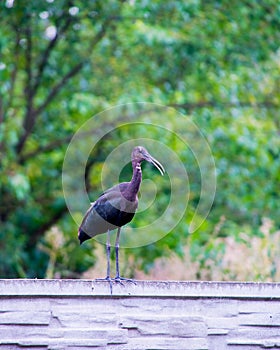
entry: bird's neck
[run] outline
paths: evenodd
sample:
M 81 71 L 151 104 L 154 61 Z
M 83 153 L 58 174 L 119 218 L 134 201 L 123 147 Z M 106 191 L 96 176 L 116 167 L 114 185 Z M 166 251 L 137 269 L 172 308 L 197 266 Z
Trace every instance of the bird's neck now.
M 142 175 L 141 166 L 140 162 L 132 161 L 133 171 L 133 175 L 131 180 L 129 184 L 128 191 L 126 191 L 125 196 L 127 200 L 133 201 L 136 199 L 140 186 L 142 179 Z

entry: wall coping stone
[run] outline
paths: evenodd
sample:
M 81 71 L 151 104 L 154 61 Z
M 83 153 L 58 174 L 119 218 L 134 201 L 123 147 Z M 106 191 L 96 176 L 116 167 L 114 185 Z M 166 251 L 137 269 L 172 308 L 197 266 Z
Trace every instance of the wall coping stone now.
M 97 297 L 118 297 L 122 296 L 149 297 L 177 297 L 200 298 L 227 298 L 250 299 L 280 299 L 280 283 L 241 282 L 179 281 L 135 281 L 136 285 L 130 282 L 124 282 L 123 285 L 113 282 L 112 287 L 112 294 L 111 296 L 109 283 L 106 281 L 101 281 L 78 279 L 0 279 L 0 297 L 5 296 L 63 296 L 68 297 L 75 296 L 86 297 L 90 296 Z

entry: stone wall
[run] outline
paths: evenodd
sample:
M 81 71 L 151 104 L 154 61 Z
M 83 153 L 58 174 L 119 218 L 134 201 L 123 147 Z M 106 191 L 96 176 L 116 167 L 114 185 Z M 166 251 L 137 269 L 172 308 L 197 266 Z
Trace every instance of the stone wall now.
M 177 349 L 209 349 L 220 350 L 280 348 L 280 284 L 194 282 L 170 282 L 138 281 L 136 285 L 127 282 L 124 286 L 114 284 L 112 296 L 107 282 L 94 282 L 86 280 L 0 280 L 0 349 L 94 349 L 98 350 Z

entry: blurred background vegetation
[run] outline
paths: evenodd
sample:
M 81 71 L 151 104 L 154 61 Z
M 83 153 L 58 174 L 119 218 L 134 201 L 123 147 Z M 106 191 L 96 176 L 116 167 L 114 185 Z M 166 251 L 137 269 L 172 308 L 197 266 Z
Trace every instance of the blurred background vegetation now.
M 121 103 L 146 101 L 174 107 L 196 123 L 209 142 L 217 166 L 217 191 L 211 214 L 195 234 L 188 235 L 190 219 L 188 213 L 173 231 L 153 245 L 122 251 L 123 273 L 138 278 L 157 278 L 273 281 L 280 279 L 280 212 L 279 207 L 280 153 L 280 30 L 280 4 L 274 0 L 231 1 L 111 0 L 102 1 L 50 0 L 7 0 L 1 2 L 0 17 L 0 228 L 0 278 L 24 277 L 39 278 L 95 277 L 105 274 L 103 246 L 93 240 L 80 247 L 77 240 L 77 226 L 69 214 L 64 201 L 61 182 L 62 164 L 67 146 L 75 131 L 88 119 L 107 108 Z M 106 157 L 122 140 L 124 130 L 102 140 L 90 159 L 86 172 L 88 189 L 92 201 L 100 192 L 98 174 Z M 199 194 L 199 178 L 190 163 L 187 167 L 193 187 L 189 211 L 195 208 Z M 149 221 L 157 214 L 153 210 L 134 218 L 131 228 Z M 169 201 L 168 191 L 157 194 L 162 201 Z M 162 114 L 162 124 L 172 123 Z

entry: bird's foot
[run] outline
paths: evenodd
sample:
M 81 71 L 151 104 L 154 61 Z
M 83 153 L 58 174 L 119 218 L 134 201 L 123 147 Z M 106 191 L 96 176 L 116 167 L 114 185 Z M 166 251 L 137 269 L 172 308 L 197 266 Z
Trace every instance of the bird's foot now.
M 107 276 L 104 278 L 97 278 L 94 280 L 99 282 L 100 281 L 106 281 L 110 282 L 113 280 L 109 277 L 111 276 Z
M 133 285 L 137 285 L 136 281 L 135 281 L 132 279 L 122 277 L 118 276 L 114 277 L 116 278 L 112 278 L 109 276 L 104 277 L 106 278 L 98 278 L 94 280 L 97 282 L 109 282 L 111 296 L 112 294 L 113 286 L 113 282 L 121 284 L 123 287 L 124 285 L 123 281 L 124 282 L 129 282 L 135 284 Z
M 123 278 L 125 277 L 116 276 L 114 279 L 114 281 L 117 283 L 121 283 L 119 284 L 124 285 L 123 281 L 124 282 L 128 282 L 132 283 L 136 285 L 137 284 L 136 281 L 132 280 L 134 279 Z

